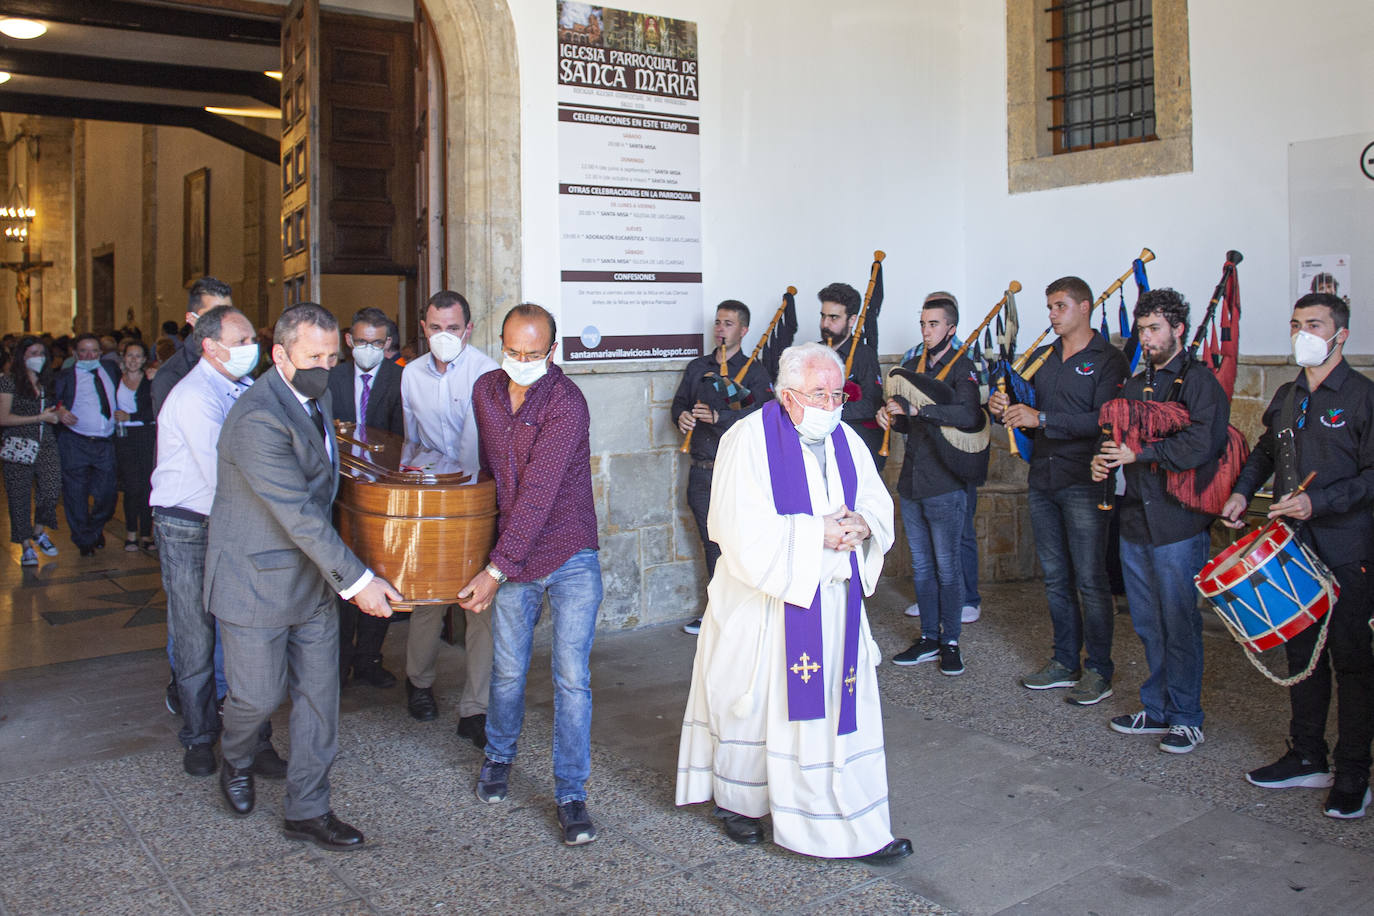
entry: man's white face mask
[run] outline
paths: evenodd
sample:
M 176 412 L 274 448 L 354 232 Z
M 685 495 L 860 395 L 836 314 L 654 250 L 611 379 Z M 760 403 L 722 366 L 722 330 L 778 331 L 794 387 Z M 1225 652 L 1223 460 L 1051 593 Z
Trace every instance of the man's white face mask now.
M 802 420 L 796 426 L 799 435 L 804 441 L 813 443 L 821 441 L 835 430 L 841 419 L 841 411 L 839 407 L 829 410 L 802 404 L 803 412 Z

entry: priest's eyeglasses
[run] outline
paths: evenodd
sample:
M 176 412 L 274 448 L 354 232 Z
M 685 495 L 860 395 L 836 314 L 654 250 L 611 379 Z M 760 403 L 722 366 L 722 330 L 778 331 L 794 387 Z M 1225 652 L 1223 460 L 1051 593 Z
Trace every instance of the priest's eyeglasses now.
M 794 389 L 790 389 L 798 399 L 811 406 L 831 410 L 842 406 L 848 399 L 848 395 L 843 390 L 830 392 L 819 390 L 807 393 Z
M 363 348 L 375 350 L 379 352 L 385 350 L 385 341 L 371 341 L 355 340 L 353 347 L 355 349 Z
M 536 362 L 545 359 L 552 350 L 552 346 L 548 349 L 541 352 L 523 352 L 505 348 L 502 351 L 503 355 L 517 362 L 523 363 Z

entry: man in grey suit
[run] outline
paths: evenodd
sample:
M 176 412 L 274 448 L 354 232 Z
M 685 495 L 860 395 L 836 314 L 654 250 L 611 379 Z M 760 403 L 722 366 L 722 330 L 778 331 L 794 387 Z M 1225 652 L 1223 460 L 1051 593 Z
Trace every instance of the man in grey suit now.
M 229 690 L 223 712 L 221 789 L 232 812 L 243 817 L 252 812 L 255 800 L 252 761 L 259 728 L 289 692 L 291 748 L 284 805 L 284 835 L 328 849 L 357 848 L 364 836 L 331 812 L 328 774 L 336 753 L 339 700 L 337 596 L 354 601 L 364 613 L 387 618 L 401 596 L 388 582 L 374 575 L 343 543 L 331 523 L 331 509 L 338 483 L 338 456 L 333 438 L 328 373 L 339 357 L 338 321 L 318 304 L 303 303 L 285 310 L 276 323 L 272 353 L 274 367 L 236 401 L 225 420 L 218 446 L 218 485 L 210 516 L 205 575 L 205 602 L 220 624 Z

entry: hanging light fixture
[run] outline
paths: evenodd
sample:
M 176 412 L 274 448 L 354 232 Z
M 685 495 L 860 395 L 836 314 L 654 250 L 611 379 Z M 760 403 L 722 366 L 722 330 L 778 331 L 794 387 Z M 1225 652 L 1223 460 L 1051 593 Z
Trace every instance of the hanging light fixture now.
M 19 40 L 29 40 L 37 38 L 46 33 L 47 27 L 44 23 L 30 19 L 9 17 L 0 20 L 0 32 L 9 37 Z

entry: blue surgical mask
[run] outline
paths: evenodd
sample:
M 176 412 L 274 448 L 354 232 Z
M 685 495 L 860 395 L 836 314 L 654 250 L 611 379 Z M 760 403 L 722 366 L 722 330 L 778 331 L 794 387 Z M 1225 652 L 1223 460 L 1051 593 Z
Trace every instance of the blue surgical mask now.
M 100 368 L 100 359 L 92 359 L 90 360 L 78 360 L 75 364 L 76 368 L 85 371 L 92 371 Z

